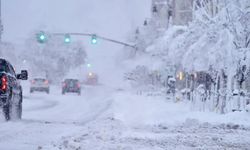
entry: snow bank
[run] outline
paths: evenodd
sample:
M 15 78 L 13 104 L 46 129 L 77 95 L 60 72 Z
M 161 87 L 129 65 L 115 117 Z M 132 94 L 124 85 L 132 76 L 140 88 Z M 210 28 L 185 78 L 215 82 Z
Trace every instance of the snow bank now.
M 202 112 L 190 111 L 190 102 L 185 102 L 187 103 L 181 102 L 175 103 L 169 100 L 165 100 L 164 98 L 158 97 L 152 97 L 133 95 L 128 93 L 122 92 L 115 95 L 114 98 L 113 108 L 114 114 L 114 118 L 122 121 L 126 124 L 130 126 L 153 125 L 166 124 L 173 125 L 185 123 L 186 121 L 191 119 L 200 122 L 207 122 L 216 124 L 225 123 L 231 123 L 250 126 L 250 114 L 246 112 L 238 112 L 230 113 L 223 115 L 210 112 Z
M 165 99 L 157 98 L 153 98 L 134 95 L 132 95 L 124 93 L 120 93 L 120 94 L 115 95 L 114 99 L 115 99 L 113 106 L 115 116 L 114 117 L 121 120 L 130 125 L 134 125 L 153 124 L 158 124 L 164 122 L 173 122 L 178 121 L 179 116 L 186 111 L 187 111 L 188 107 L 188 106 L 183 105 L 179 105 L 171 103 L 167 103 L 163 100 Z M 178 109 L 178 112 L 175 112 L 176 109 Z

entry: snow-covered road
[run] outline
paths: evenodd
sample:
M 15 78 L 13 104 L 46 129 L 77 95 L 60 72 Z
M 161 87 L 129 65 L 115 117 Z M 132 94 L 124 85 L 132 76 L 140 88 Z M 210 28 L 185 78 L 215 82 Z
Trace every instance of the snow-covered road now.
M 24 86 L 24 90 L 23 111 L 23 118 L 21 121 L 1 122 L 0 125 L 0 150 L 19 150 L 23 149 L 28 150 L 32 150 L 36 149 L 40 146 L 46 145 L 50 144 L 51 141 L 55 141 L 63 136 L 70 135 L 74 133 L 79 131 L 82 126 L 87 123 L 93 120 L 97 117 L 103 112 L 110 107 L 112 100 L 108 99 L 112 89 L 103 88 L 102 86 L 92 87 L 85 87 L 82 91 L 82 95 L 70 94 L 62 95 L 60 87 L 53 86 L 51 90 L 51 94 L 39 93 L 30 94 L 26 91 L 29 91 L 28 86 Z
M 29 86 L 24 86 L 23 119 L 20 121 L 0 122 L 0 150 L 60 150 L 139 150 L 146 150 L 191 149 L 215 149 L 250 150 L 250 138 L 249 113 L 230 114 L 223 116 L 215 114 L 190 112 L 186 103 L 175 103 L 160 98 L 156 98 L 134 95 L 131 93 L 103 86 L 84 87 L 81 97 L 75 94 L 70 94 L 62 95 L 60 87 L 54 86 L 51 87 L 51 94 L 39 93 L 29 94 Z M 229 122 L 236 120 L 233 124 Z

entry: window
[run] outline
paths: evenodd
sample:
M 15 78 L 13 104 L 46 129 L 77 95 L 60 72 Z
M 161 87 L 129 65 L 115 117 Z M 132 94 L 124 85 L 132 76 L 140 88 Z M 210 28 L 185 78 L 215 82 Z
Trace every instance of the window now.
M 0 72 L 7 72 L 6 69 L 7 71 L 7 66 L 5 61 L 4 60 L 0 60 Z
M 8 71 L 11 75 L 16 76 L 15 71 L 12 65 L 8 63 L 8 67 L 9 65 L 8 70 Z

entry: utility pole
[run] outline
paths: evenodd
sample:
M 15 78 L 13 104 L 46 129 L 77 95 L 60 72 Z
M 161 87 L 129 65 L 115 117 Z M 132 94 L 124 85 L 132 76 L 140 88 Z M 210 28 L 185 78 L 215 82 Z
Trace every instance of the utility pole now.
M 2 19 L 2 8 L 1 10 L 2 7 L 1 0 L 0 1 L 0 44 L 2 41 L 3 28 Z

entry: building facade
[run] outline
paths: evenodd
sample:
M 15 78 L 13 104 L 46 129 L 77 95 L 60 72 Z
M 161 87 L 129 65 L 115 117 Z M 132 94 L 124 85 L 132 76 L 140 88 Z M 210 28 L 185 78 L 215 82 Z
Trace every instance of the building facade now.
M 192 13 L 193 9 L 193 0 L 174 0 L 172 1 L 173 11 L 173 25 L 187 25 L 189 21 L 190 22 L 191 22 L 193 17 Z
M 186 25 L 193 20 L 195 16 L 194 16 L 193 12 L 196 10 L 201 8 L 205 10 L 206 14 L 210 17 L 214 17 L 218 12 L 220 8 L 219 3 L 220 5 L 219 0 L 174 0 L 172 1 L 173 11 L 173 24 L 176 25 Z
M 155 25 L 158 30 L 164 30 L 168 28 L 170 18 L 171 6 L 169 2 L 169 0 L 152 0 L 152 9 L 151 7 L 152 13 L 152 21 L 153 21 Z

